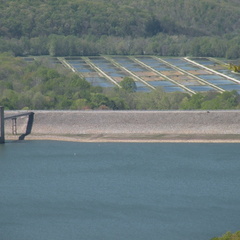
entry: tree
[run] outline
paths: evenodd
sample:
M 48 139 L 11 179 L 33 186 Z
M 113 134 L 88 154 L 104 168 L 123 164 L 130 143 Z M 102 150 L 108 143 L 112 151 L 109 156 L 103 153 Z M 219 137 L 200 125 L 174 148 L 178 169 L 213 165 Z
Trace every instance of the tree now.
M 101 106 L 107 106 L 109 105 L 109 101 L 108 97 L 105 96 L 105 95 L 98 93 L 94 93 L 96 94 L 92 94 L 91 98 L 91 102 L 92 102 L 94 108 L 99 108 Z
M 36 92 L 34 96 L 33 97 L 32 101 L 32 105 L 34 109 L 45 109 L 45 98 L 43 94 L 39 92 Z
M 129 77 L 124 77 L 124 79 L 120 82 L 120 86 L 125 90 L 128 92 L 135 92 L 137 88 L 135 81 L 131 78 Z
M 153 17 L 147 21 L 145 26 L 145 30 L 147 35 L 150 36 L 156 35 L 158 33 L 163 31 L 160 21 L 154 17 Z
M 240 57 L 240 47 L 236 44 L 237 45 L 232 45 L 227 49 L 226 54 L 226 58 L 231 59 L 236 59 Z
M 197 109 L 201 109 L 201 106 L 204 100 L 204 96 L 200 93 L 196 93 L 198 94 L 195 94 L 188 98 L 187 96 L 183 101 L 181 105 L 181 108 L 186 110 Z
M 217 95 L 214 99 L 206 101 L 205 100 L 202 104 L 202 109 L 233 109 L 237 107 L 239 100 L 239 96 L 237 92 L 235 91 L 230 91 L 232 92 L 227 91 Z
M 89 108 L 89 105 L 86 99 L 78 99 L 76 100 L 75 100 L 71 106 L 71 109 L 74 110 L 80 110 Z

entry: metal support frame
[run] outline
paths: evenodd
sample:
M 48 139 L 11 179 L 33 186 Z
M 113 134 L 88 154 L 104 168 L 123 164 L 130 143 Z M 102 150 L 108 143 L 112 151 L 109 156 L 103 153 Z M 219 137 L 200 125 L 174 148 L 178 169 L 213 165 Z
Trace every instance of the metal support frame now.
M 1 107 L 0 105 L 0 143 L 4 143 L 5 141 L 5 137 L 4 122 L 4 107 Z
M 32 112 L 25 112 L 27 113 L 22 113 L 11 116 L 6 117 L 5 116 L 4 121 L 9 120 L 13 121 L 12 122 L 12 134 L 14 135 L 18 135 L 17 130 L 17 118 L 22 117 L 28 117 L 28 121 L 26 125 L 26 129 L 25 133 L 24 133 L 19 136 L 19 140 L 24 140 L 25 137 L 30 134 L 32 129 L 34 118 L 34 113 Z
M 12 118 L 12 133 L 13 135 L 17 135 L 17 118 Z

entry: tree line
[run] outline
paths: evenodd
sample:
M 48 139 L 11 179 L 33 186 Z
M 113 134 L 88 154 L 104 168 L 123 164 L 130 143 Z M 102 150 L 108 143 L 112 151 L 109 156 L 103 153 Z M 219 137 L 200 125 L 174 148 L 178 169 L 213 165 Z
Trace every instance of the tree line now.
M 160 32 L 182 35 L 195 36 L 210 36 L 236 32 L 240 29 L 237 20 L 239 16 L 240 8 L 233 0 L 224 1 L 206 0 L 199 1 L 191 0 L 166 0 L 152 0 L 150 1 L 136 0 L 60 0 L 57 2 L 53 0 L 44 1 L 38 0 L 21 0 L 17 1 L 11 0 L 6 1 L 1 1 L 0 8 L 0 35 L 12 38 L 19 38 L 24 36 L 31 38 L 53 34 L 68 36 L 69 35 L 80 37 L 84 35 L 103 36 L 101 35 L 114 36 L 125 36 L 140 37 L 152 36 Z
M 81 38 L 74 36 L 66 36 L 52 35 L 32 38 L 22 37 L 19 39 L 12 39 L 0 38 L 0 52 L 10 52 L 16 56 L 24 56 L 33 55 L 37 56 L 41 55 L 60 56 L 85 56 L 108 55 L 149 55 L 172 56 L 185 56 L 208 57 L 220 57 L 230 59 L 235 59 L 240 58 L 240 36 L 238 35 L 229 39 L 229 36 L 215 37 L 201 37 L 189 38 L 185 36 L 173 36 L 161 33 L 150 38 L 137 37 L 137 38 L 128 37 L 102 36 L 98 38 L 91 36 L 82 36 Z
M 134 80 L 128 77 L 121 82 L 121 88 L 109 88 L 95 87 L 78 75 L 63 67 L 48 61 L 48 58 L 40 58 L 39 60 L 29 63 L 8 53 L 0 54 L 0 104 L 9 110 L 22 109 L 42 109 L 49 110 L 53 109 L 66 110 L 107 109 L 112 110 L 166 110 L 170 109 L 174 110 L 179 109 L 185 110 L 198 109 L 203 109 L 207 110 L 214 109 L 240 109 L 240 95 L 235 91 L 221 93 L 213 92 L 198 93 L 193 95 L 180 92 L 166 93 L 160 87 L 150 92 L 136 92 L 136 86 Z
M 234 0 L 223 1 L 205 0 L 200 1 L 190 0 L 153 0 L 149 1 L 131 0 L 64 0 L 58 1 L 18 0 L 0 1 L 0 52 L 12 52 L 15 56 L 36 55 L 66 56 L 81 55 L 116 54 L 126 55 L 147 54 L 177 56 L 208 56 L 234 58 L 240 58 L 240 51 L 239 22 L 240 8 Z

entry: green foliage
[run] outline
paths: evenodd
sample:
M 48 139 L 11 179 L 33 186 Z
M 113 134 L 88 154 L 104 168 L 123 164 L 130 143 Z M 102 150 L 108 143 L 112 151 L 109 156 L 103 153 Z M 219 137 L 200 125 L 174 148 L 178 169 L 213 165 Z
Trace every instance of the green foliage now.
M 183 102 L 181 106 L 182 108 L 186 110 L 193 109 L 201 109 L 201 106 L 204 101 L 204 96 L 200 93 L 198 93 L 190 97 L 186 97 Z
M 21 0 L 19 1 L 10 0 L 1 2 L 0 13 L 0 21 L 2 26 L 0 30 L 0 35 L 17 38 L 24 36 L 32 38 L 32 37 L 43 36 L 54 34 L 65 36 L 70 35 L 78 36 L 87 35 L 95 35 L 134 36 L 153 35 L 162 31 L 169 32 L 176 31 L 180 34 L 202 32 L 206 35 L 209 34 L 219 35 L 224 33 L 236 31 L 239 27 L 236 21 L 240 11 L 239 6 L 234 3 L 234 0 L 225 1 L 221 0 L 217 2 L 213 0 L 206 0 L 198 1 L 190 0 L 186 1 L 180 0 L 176 2 L 175 0 L 157 0 L 148 2 L 135 0 L 126 1 L 102 0 L 95 1 L 78 0 L 63 1 L 57 4 L 55 0 L 41 1 L 33 1 Z M 190 30 L 188 26 L 192 26 Z
M 240 240 L 240 231 L 238 231 L 234 233 L 228 232 L 226 233 L 220 237 L 215 237 L 210 240 Z
M 226 92 L 214 94 L 215 93 L 198 93 L 190 97 L 185 98 L 181 104 L 181 108 L 186 110 L 199 109 L 213 110 L 220 109 L 235 109 L 239 108 L 240 99 L 239 98 L 239 94 L 235 91 L 227 92 L 226 90 Z
M 70 108 L 72 110 L 79 110 L 90 109 L 90 108 L 89 104 L 90 105 L 86 99 L 78 99 L 74 101 L 73 102 Z
M 163 27 L 161 25 L 160 21 L 154 17 L 150 19 L 146 22 L 145 28 L 146 34 L 149 36 L 153 36 L 163 31 Z
M 151 54 L 181 56 L 189 55 L 196 56 L 206 56 L 225 57 L 232 59 L 240 57 L 239 34 L 240 27 L 237 20 L 240 14 L 240 7 L 235 0 L 203 0 L 199 1 L 191 0 L 155 0 L 151 1 L 127 0 L 118 1 L 114 0 L 75 0 L 57 2 L 53 0 L 43 1 L 15 0 L 0 1 L 0 52 L 12 52 L 15 56 L 34 55 L 68 56 L 79 55 L 118 54 Z
M 76 93 L 80 91 L 81 95 L 90 95 L 91 87 L 89 83 L 79 77 L 66 72 L 65 76 L 55 69 L 48 66 L 50 64 L 46 61 L 43 62 L 39 61 L 35 61 L 29 64 L 8 54 L 2 54 L 0 57 L 0 103 L 8 109 L 20 109 L 24 108 L 35 109 L 52 109 L 58 107 L 61 109 L 67 108 L 71 106 L 74 96 L 76 97 Z M 68 79 L 71 79 L 69 89 L 68 86 Z
M 215 98 L 214 99 L 203 102 L 201 108 L 204 109 L 230 109 L 237 106 L 238 104 L 238 100 L 239 96 L 238 96 L 237 92 L 233 91 L 234 92 L 225 92 L 219 95 Z
M 180 104 L 184 99 L 184 98 L 189 95 L 182 93 L 178 92 L 168 93 L 164 92 L 162 88 L 158 88 L 149 93 L 137 93 L 136 96 L 136 109 L 141 110 L 166 110 L 175 109 L 175 110 L 180 108 Z
M 131 78 L 129 77 L 124 77 L 122 81 L 121 80 L 120 85 L 122 88 L 123 89 L 129 92 L 135 92 L 137 88 L 135 81 Z

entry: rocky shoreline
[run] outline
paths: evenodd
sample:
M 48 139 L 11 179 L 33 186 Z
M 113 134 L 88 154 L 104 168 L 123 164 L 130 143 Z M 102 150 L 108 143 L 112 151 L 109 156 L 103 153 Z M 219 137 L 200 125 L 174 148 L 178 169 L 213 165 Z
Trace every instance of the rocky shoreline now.
M 24 138 L 27 140 L 37 139 L 48 140 L 72 141 L 87 142 L 240 142 L 240 130 L 239 126 L 240 120 L 240 111 L 232 111 L 227 111 L 34 111 L 34 120 L 31 129 L 31 133 Z M 13 126 L 11 120 L 6 121 L 5 128 L 6 138 L 11 140 L 18 139 L 18 136 L 25 133 L 28 121 L 27 117 L 17 118 L 17 134 L 13 136 L 12 131 Z M 5 111 L 5 117 L 15 115 L 24 111 Z

